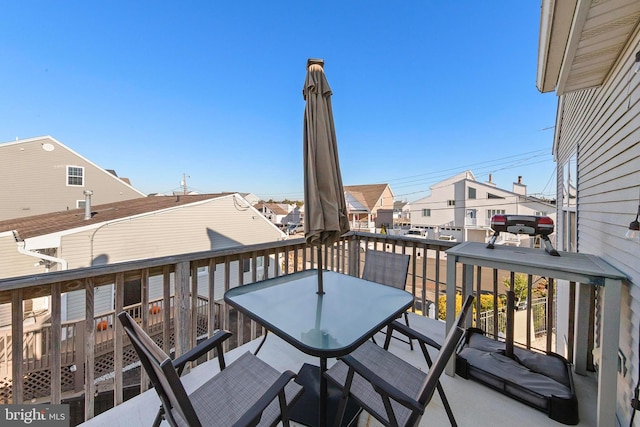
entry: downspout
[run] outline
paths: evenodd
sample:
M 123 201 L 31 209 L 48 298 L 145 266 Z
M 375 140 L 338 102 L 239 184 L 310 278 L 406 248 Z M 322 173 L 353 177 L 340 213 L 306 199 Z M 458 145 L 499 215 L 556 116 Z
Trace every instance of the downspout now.
M 46 260 L 55 263 L 60 264 L 62 270 L 68 270 L 68 264 L 66 260 L 59 258 L 47 255 L 34 251 L 29 250 L 25 248 L 25 241 L 18 241 L 17 244 L 18 248 L 18 252 L 25 255 L 34 257 L 42 260 Z M 49 267 L 46 267 L 46 272 L 49 272 Z

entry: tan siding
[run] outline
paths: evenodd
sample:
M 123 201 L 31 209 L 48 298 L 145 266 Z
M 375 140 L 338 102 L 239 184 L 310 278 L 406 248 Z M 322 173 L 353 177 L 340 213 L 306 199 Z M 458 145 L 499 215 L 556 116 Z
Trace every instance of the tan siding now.
M 256 215 L 255 211 L 237 209 L 232 197 L 218 199 L 198 205 L 112 224 L 101 229 L 95 233 L 91 252 L 94 257 L 99 254 L 109 254 L 109 262 L 117 262 L 126 260 L 146 258 L 224 248 L 262 242 L 276 239 L 279 234 L 275 228 Z M 124 246 L 123 241 L 128 242 Z
M 4 278 L 34 274 L 41 274 L 45 272 L 44 266 L 35 266 L 34 264 L 38 263 L 39 259 L 21 254 L 17 251 L 17 246 L 15 240 L 12 236 L 0 236 L 0 278 Z
M 94 190 L 92 203 L 99 204 L 132 199 L 144 196 L 112 175 L 79 156 L 54 140 L 47 138 L 42 138 L 14 144 L 10 143 L 0 146 L 0 177 L 3 182 L 15 182 L 20 184 L 17 188 L 7 188 L 0 192 L 0 220 L 8 219 L 76 208 L 76 200 L 84 200 L 83 190 Z M 67 166 L 84 166 L 85 185 L 81 187 L 75 186 L 67 186 L 66 180 Z M 47 151 L 42 148 L 46 142 L 56 147 L 53 151 Z
M 624 58 L 602 87 L 565 95 L 562 121 L 556 155 L 558 159 L 558 195 L 561 196 L 561 167 L 576 146 L 578 157 L 578 251 L 599 255 L 631 277 L 631 287 L 623 293 L 623 301 L 621 309 L 621 326 L 620 349 L 626 355 L 629 371 L 626 377 L 618 376 L 618 395 L 619 409 L 626 417 L 630 416 L 628 403 L 631 399 L 633 387 L 638 378 L 638 333 L 640 322 L 640 267 L 637 262 L 640 252 L 638 243 L 625 240 L 623 236 L 637 209 L 640 186 L 640 101 L 640 75 L 630 75 L 635 52 L 629 48 L 624 54 Z M 640 39 L 637 35 L 631 46 L 637 46 Z
M 281 233 L 252 208 L 247 208 L 234 200 L 234 196 L 228 196 L 193 205 L 186 205 L 180 208 L 135 218 L 131 218 L 92 230 L 80 232 L 62 237 L 60 256 L 68 262 L 70 268 L 77 268 L 101 264 L 156 257 L 274 241 L 280 237 Z M 84 291 L 78 291 L 68 295 L 67 311 L 68 319 L 84 318 Z M 96 302 L 96 313 L 110 309 L 111 297 L 105 292 Z M 156 279 L 152 279 L 150 299 L 162 297 L 161 285 L 156 287 Z M 224 279 L 224 266 L 220 265 L 216 270 L 216 284 L 222 284 Z M 206 277 L 199 282 L 199 293 L 206 296 L 208 294 Z M 231 287 L 237 283 L 237 263 L 232 263 Z M 245 282 L 250 282 L 252 273 L 245 273 Z M 221 290 L 215 298 L 219 300 L 222 296 Z M 274 274 L 271 268 L 270 277 Z

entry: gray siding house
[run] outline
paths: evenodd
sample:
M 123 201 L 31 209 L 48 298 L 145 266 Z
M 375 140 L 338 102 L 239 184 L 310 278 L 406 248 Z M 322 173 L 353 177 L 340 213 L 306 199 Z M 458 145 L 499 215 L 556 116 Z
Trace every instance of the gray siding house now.
M 620 367 L 617 377 L 616 418 L 610 425 L 629 425 L 634 410 L 630 403 L 636 394 L 639 376 L 640 286 L 640 241 L 625 239 L 625 235 L 638 210 L 640 191 L 640 77 L 640 2 L 636 0 L 595 1 L 543 0 L 538 61 L 537 85 L 540 92 L 554 92 L 559 97 L 553 148 L 557 169 L 557 244 L 560 249 L 596 254 L 629 276 L 628 286 L 623 291 L 620 309 L 609 313 L 601 311 L 601 292 L 589 287 L 579 287 L 577 298 L 589 298 L 593 305 L 593 330 L 587 332 L 593 336 L 594 343 L 593 362 L 597 367 L 599 359 L 599 321 L 608 316 L 619 316 L 621 324 L 618 350 Z M 571 302 L 566 286 L 558 285 L 558 319 L 566 318 Z M 570 326 L 558 324 L 558 349 L 565 341 Z M 635 417 L 635 426 L 640 425 L 639 417 Z
M 80 209 L 0 222 L 0 274 L 2 278 L 99 265 L 255 244 L 285 239 L 286 235 L 265 218 L 237 193 L 213 195 L 157 196 L 90 207 L 91 215 L 86 218 L 84 209 Z M 63 320 L 72 320 L 84 317 L 84 290 L 66 294 L 63 298 Z M 96 292 L 96 314 L 113 308 L 113 289 L 110 285 L 101 287 Z M 161 296 L 161 284 L 151 283 L 151 296 Z M 223 283 L 224 265 L 216 268 L 216 283 Z M 242 265 L 247 282 L 252 274 L 250 262 Z M 237 261 L 229 266 L 237 273 L 231 275 L 232 280 L 238 280 L 239 266 Z M 201 294 L 207 297 L 207 283 L 203 281 L 200 285 Z M 257 265 L 257 278 L 261 277 L 263 265 L 261 261 Z M 270 268 L 277 268 L 278 262 L 269 262 Z M 197 272 L 206 279 L 207 275 L 204 270 Z M 131 295 L 136 296 L 135 283 Z M 222 298 L 222 290 L 214 299 Z
M 143 197 L 146 195 L 131 186 L 126 178 L 119 178 L 114 171 L 107 171 L 64 145 L 50 136 L 45 136 L 4 143 L 0 143 L 0 181 L 14 185 L 3 185 L 0 191 L 0 221 L 15 218 L 37 215 L 49 212 L 63 211 L 82 207 L 85 199 L 84 190 L 92 190 L 94 203 L 102 204 Z

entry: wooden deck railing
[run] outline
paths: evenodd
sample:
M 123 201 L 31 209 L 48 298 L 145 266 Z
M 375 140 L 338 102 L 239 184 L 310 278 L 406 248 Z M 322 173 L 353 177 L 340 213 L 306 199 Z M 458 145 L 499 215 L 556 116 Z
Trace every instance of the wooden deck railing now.
M 123 370 L 128 362 L 125 355 L 128 343 L 114 314 L 128 309 L 146 331 L 154 335 L 166 352 L 183 353 L 195 345 L 199 335 L 213 333 L 216 328 L 230 329 L 234 336 L 226 350 L 254 339 L 262 334 L 261 328 L 227 306 L 222 301 L 223 293 L 231 287 L 317 267 L 316 251 L 308 249 L 303 238 L 242 247 L 194 253 L 0 280 L 0 303 L 12 303 L 12 321 L 10 334 L 0 334 L 0 389 L 2 377 L 9 378 L 0 392 L 0 400 L 9 403 L 24 403 L 32 397 L 25 393 L 25 382 L 34 370 L 45 369 L 50 386 L 50 403 L 59 403 L 66 397 L 62 385 L 63 379 L 80 366 L 94 367 L 98 359 L 105 354 L 113 360 L 113 372 L 109 378 L 112 383 L 115 406 L 123 402 Z M 357 276 L 361 275 L 366 249 L 373 249 L 411 254 L 406 290 L 414 294 L 415 302 L 412 311 L 425 316 L 438 317 L 440 297 L 445 295 L 446 273 L 444 251 L 457 243 L 397 236 L 356 232 L 350 232 L 334 245 L 323 248 L 324 268 Z M 23 315 L 23 301 L 44 295 L 51 298 L 50 320 L 46 332 L 32 333 L 24 330 Z M 61 322 L 61 294 L 84 289 L 86 319 L 70 324 Z M 479 281 L 477 294 L 490 293 L 496 295 L 493 309 L 495 324 L 490 333 L 498 335 L 498 314 L 502 309 L 497 296 L 507 290 L 499 286 L 499 280 L 510 273 L 494 271 L 489 274 L 490 280 Z M 94 368 L 82 371 L 84 389 L 85 419 L 93 418 L 97 376 Z M 114 285 L 114 311 L 94 314 L 95 287 L 110 284 Z M 124 283 L 139 279 L 141 286 L 141 303 L 133 306 L 124 307 Z M 150 300 L 150 283 L 159 283 L 162 289 L 162 298 Z M 203 270 L 207 279 L 207 296 L 198 296 L 198 290 Z M 142 392 L 149 383 L 142 372 L 140 382 Z M 250 278 L 243 272 L 245 263 L 251 263 Z M 215 269 L 224 269 L 223 279 L 221 284 Z M 108 329 L 97 330 L 98 322 L 106 322 Z M 261 276 L 257 274 L 259 264 L 263 267 Z M 40 352 L 39 358 L 33 357 L 36 350 Z M 32 359 L 38 360 L 39 366 L 33 365 Z M 10 337 L 23 337 L 15 341 Z

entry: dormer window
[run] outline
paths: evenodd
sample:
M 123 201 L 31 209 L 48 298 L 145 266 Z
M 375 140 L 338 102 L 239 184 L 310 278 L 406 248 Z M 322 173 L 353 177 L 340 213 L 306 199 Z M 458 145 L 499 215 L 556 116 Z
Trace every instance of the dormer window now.
M 67 166 L 67 186 L 84 186 L 84 167 L 76 166 Z

